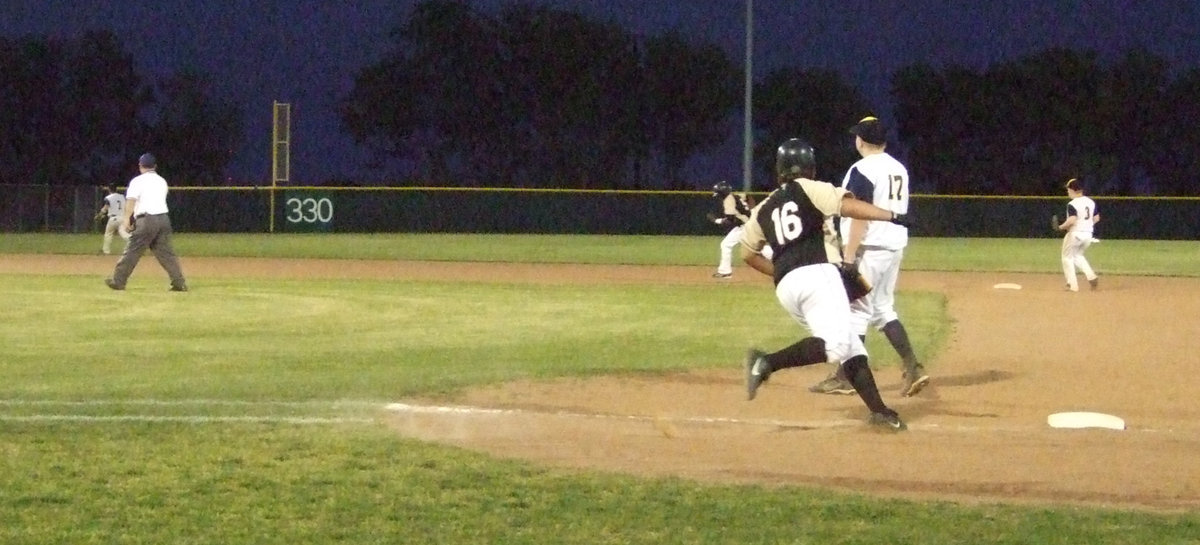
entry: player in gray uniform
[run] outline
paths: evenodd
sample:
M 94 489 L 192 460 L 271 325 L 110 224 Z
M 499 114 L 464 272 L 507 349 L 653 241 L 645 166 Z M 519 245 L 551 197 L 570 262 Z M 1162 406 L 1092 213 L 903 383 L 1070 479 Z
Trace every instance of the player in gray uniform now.
M 1066 291 L 1078 292 L 1076 268 L 1086 276 L 1092 290 L 1098 289 L 1098 276 L 1091 267 L 1084 254 L 1093 241 L 1094 225 L 1101 220 L 1094 201 L 1084 195 L 1084 186 L 1077 178 L 1071 178 L 1065 185 L 1067 195 L 1071 198 L 1067 207 L 1067 215 L 1065 221 L 1055 227 L 1059 230 L 1067 232 L 1063 239 L 1061 255 L 1062 268 L 1066 281 Z
M 871 412 L 868 423 L 892 430 L 904 430 L 906 426 L 897 413 L 883 402 L 876 385 L 862 340 L 852 331 L 848 296 L 839 271 L 840 250 L 829 218 L 834 215 L 863 219 L 903 223 L 905 217 L 854 198 L 845 189 L 811 179 L 815 174 L 815 157 L 812 147 L 800 139 L 790 139 L 777 148 L 776 170 L 779 187 L 753 209 L 742 236 L 742 256 L 749 266 L 773 278 L 778 301 L 794 320 L 813 334 L 773 354 L 751 348 L 745 362 L 747 398 L 754 399 L 758 390 L 771 374 L 784 369 L 826 362 L 837 362 Z M 771 261 L 760 254 L 766 245 L 775 251 Z
M 889 222 L 856 220 L 842 217 L 839 227 L 843 250 L 843 268 L 857 269 L 872 287 L 871 293 L 851 302 L 852 327 L 864 341 L 869 326 L 881 330 L 903 361 L 901 394 L 907 397 L 918 393 L 929 383 L 929 377 L 917 359 L 906 331 L 895 309 L 895 291 L 908 236 L 908 228 Z M 907 214 L 909 202 L 909 179 L 906 167 L 886 152 L 886 128 L 876 117 L 868 116 L 849 129 L 855 136 L 855 147 L 861 157 L 845 174 L 841 186 L 860 199 L 899 214 Z M 836 372 L 809 389 L 818 393 L 853 393 L 853 386 Z
M 131 234 L 121 225 L 126 201 L 124 196 L 114 190 L 113 186 L 104 186 L 105 193 L 104 204 L 98 213 L 107 216 L 101 251 L 103 255 L 110 255 L 114 235 L 119 235 L 127 244 Z
M 173 231 L 168 214 L 168 208 L 166 200 L 169 189 L 166 180 L 156 173 L 156 158 L 148 152 L 139 157 L 139 175 L 129 182 L 126 194 L 127 203 L 122 222 L 131 235 L 125 251 L 116 265 L 112 276 L 105 279 L 105 285 L 114 290 L 124 290 L 128 279 L 145 251 L 148 247 L 170 278 L 170 291 L 189 291 L 178 258 L 173 249 L 172 242 Z

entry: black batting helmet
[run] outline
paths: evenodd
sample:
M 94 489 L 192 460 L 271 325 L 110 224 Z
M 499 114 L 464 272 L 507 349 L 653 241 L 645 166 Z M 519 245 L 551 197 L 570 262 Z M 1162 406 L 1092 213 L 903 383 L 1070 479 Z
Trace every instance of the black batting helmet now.
M 713 186 L 712 190 L 714 196 L 724 196 L 729 195 L 732 191 L 732 187 L 725 181 L 721 181 Z
M 803 176 L 815 176 L 815 155 L 812 146 L 802 139 L 793 138 L 784 142 L 777 148 L 776 165 L 776 175 L 782 180 L 791 180 Z

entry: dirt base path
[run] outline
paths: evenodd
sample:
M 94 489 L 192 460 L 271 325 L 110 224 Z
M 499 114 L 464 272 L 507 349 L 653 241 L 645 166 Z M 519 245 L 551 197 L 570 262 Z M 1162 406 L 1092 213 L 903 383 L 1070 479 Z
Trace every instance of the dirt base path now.
M 502 384 L 467 392 L 453 400 L 403 400 L 389 414 L 397 430 L 406 435 L 560 467 L 605 469 L 642 475 L 672 475 L 709 481 L 815 485 L 880 495 L 992 502 L 1072 503 L 1171 510 L 1200 508 L 1200 405 L 1194 401 L 1200 382 L 1191 359 L 1200 313 L 1200 280 L 1104 276 L 1099 292 L 1064 293 L 1058 275 L 905 272 L 899 289 L 936 291 L 947 295 L 954 328 L 946 351 L 928 363 L 932 385 L 914 399 L 898 398 L 899 371 L 883 368 L 877 377 L 885 397 L 911 425 L 907 434 L 879 433 L 864 425 L 865 410 L 855 396 L 817 396 L 806 391 L 827 369 L 788 370 L 775 375 L 753 403 L 745 401 L 740 362 L 731 360 L 728 370 L 691 372 L 657 377 L 610 377 Z M 562 283 L 587 282 L 686 284 L 713 282 L 706 267 L 656 267 L 250 259 L 183 259 L 195 295 L 202 294 L 205 277 L 287 277 L 495 280 Z M 112 268 L 113 258 L 82 256 L 0 256 L 0 273 L 95 274 L 99 280 Z M 1126 418 L 1127 430 L 1053 430 L 1045 424 L 1049 413 L 1080 410 L 1107 412 Z M 131 285 L 166 282 L 161 270 L 151 261 L 140 267 Z M 743 268 L 726 282 L 770 284 Z M 1000 281 L 1022 284 L 1021 291 L 993 289 Z

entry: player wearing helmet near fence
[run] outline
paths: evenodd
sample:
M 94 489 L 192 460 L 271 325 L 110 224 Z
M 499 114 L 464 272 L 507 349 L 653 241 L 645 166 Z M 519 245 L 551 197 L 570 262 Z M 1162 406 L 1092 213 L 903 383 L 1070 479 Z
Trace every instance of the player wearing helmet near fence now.
M 101 254 L 110 255 L 114 235 L 118 235 L 128 244 L 130 234 L 121 223 L 126 202 L 125 197 L 114 190 L 113 186 L 104 186 L 105 193 L 104 203 L 97 215 L 105 216 L 106 222 L 103 237 Z
M 790 316 L 813 335 L 775 352 L 767 353 L 754 348 L 748 351 L 745 363 L 745 376 L 748 399 L 755 399 L 758 390 L 773 373 L 784 369 L 833 361 L 840 365 L 871 413 L 867 422 L 891 430 L 907 429 L 898 414 L 884 403 L 876 386 L 863 342 L 851 329 L 850 304 L 839 268 L 841 256 L 830 218 L 835 215 L 867 220 L 891 221 L 903 224 L 906 217 L 854 198 L 846 189 L 812 179 L 815 175 L 815 158 L 813 148 L 801 139 L 791 139 L 778 146 L 776 160 L 778 188 L 753 209 L 741 240 L 743 260 L 751 267 L 773 278 L 777 299 Z M 760 251 L 768 245 L 775 251 L 770 261 Z
M 720 259 L 716 272 L 711 275 L 715 278 L 728 278 L 732 276 L 732 258 L 734 249 L 739 245 L 743 230 L 743 225 L 748 221 L 751 208 L 748 198 L 743 194 L 735 193 L 727 182 L 721 181 L 713 186 L 712 194 L 714 198 L 720 199 L 722 209 L 720 214 L 709 214 L 708 219 L 718 226 L 729 228 L 728 232 L 723 238 L 720 244 Z
M 1056 229 L 1067 232 L 1063 240 L 1061 254 L 1062 269 L 1066 280 L 1066 291 L 1078 292 L 1076 269 L 1083 273 L 1093 291 L 1098 289 L 1098 276 L 1092 268 L 1084 255 L 1088 247 L 1092 244 L 1094 225 L 1101 220 L 1093 200 L 1084 195 L 1084 186 L 1077 178 L 1071 178 L 1064 187 L 1070 200 L 1067 206 L 1066 219 L 1059 225 L 1056 215 L 1051 221 Z
M 873 288 L 867 295 L 851 302 L 852 329 L 864 340 L 870 326 L 882 332 L 901 358 L 903 363 L 901 395 L 908 397 L 918 393 L 929 383 L 929 377 L 917 359 L 906 331 L 895 308 L 895 291 L 908 238 L 908 228 L 890 222 L 858 220 L 842 217 L 838 227 L 843 249 L 843 267 L 858 270 Z M 907 214 L 909 202 L 909 179 L 906 167 L 886 151 L 886 128 L 876 117 L 868 116 L 850 128 L 860 160 L 853 164 L 844 176 L 841 185 L 857 198 L 900 214 Z M 853 385 L 836 371 L 809 389 L 815 393 L 853 394 Z

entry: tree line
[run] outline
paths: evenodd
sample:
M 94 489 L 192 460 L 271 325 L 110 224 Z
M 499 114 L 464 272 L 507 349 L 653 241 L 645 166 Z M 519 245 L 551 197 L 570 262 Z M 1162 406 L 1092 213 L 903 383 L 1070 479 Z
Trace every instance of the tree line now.
M 414 167 L 392 183 L 421 185 L 629 189 L 642 188 L 695 189 L 711 182 L 681 179 L 685 164 L 739 131 L 730 121 L 741 113 L 743 73 L 719 47 L 675 32 L 646 36 L 569 11 L 519 2 L 483 12 L 460 0 L 425 0 L 398 18 L 384 57 L 358 70 L 352 87 L 338 102 L 342 127 L 357 143 Z M 891 75 L 889 150 L 908 164 L 916 190 L 945 194 L 1059 194 L 1066 178 L 1081 177 L 1095 194 L 1200 195 L 1192 175 L 1200 168 L 1200 138 L 1188 125 L 1200 112 L 1200 68 L 1174 73 L 1163 59 L 1140 49 L 1104 64 L 1094 51 L 1051 49 L 978 70 L 957 66 L 911 65 Z M 130 175 L 130 158 L 149 148 L 183 163 L 171 165 L 174 178 L 196 185 L 221 185 L 234 152 L 244 142 L 242 106 L 216 95 L 207 74 L 186 70 L 154 83 L 141 77 L 115 34 L 95 30 L 75 39 L 0 39 L 0 183 L 118 184 Z M 818 149 L 818 175 L 834 180 L 857 158 L 846 129 L 864 115 L 884 112 L 835 71 L 785 66 L 753 83 L 754 170 L 757 189 L 769 189 L 775 145 L 791 136 L 804 136 Z
M 216 96 L 209 76 L 196 70 L 182 70 L 152 84 L 137 72 L 133 59 L 114 32 L 98 29 L 70 39 L 40 37 L 0 38 L 0 168 L 0 183 L 13 184 L 91 185 L 122 184 L 136 174 L 136 158 L 146 150 L 168 159 L 173 177 L 198 185 L 221 185 L 234 150 L 243 143 L 243 113 L 240 106 Z
M 418 180 L 469 185 L 636 188 L 643 187 L 695 188 L 696 182 L 679 179 L 683 162 L 729 136 L 731 117 L 741 109 L 741 70 L 719 48 L 669 32 L 660 36 L 638 36 L 618 26 L 547 7 L 513 3 L 494 14 L 481 12 L 458 0 L 428 0 L 419 4 L 393 34 L 392 52 L 380 62 L 361 71 L 350 94 L 342 102 L 341 118 L 356 141 L 419 165 Z M 891 77 L 892 151 L 908 163 L 915 186 L 923 191 L 950 194 L 1059 194 L 1066 179 L 1077 177 L 1104 194 L 1200 195 L 1193 178 L 1200 164 L 1200 137 L 1188 126 L 1200 111 L 1200 69 L 1173 77 L 1164 59 L 1137 49 L 1111 65 L 1102 64 L 1094 51 L 1050 49 L 982 70 L 917 64 L 895 72 Z M 831 180 L 857 159 L 846 129 L 866 114 L 880 111 L 835 71 L 783 67 L 753 84 L 755 180 L 767 188 L 776 144 L 792 136 L 806 137 L 818 150 L 818 174 Z

